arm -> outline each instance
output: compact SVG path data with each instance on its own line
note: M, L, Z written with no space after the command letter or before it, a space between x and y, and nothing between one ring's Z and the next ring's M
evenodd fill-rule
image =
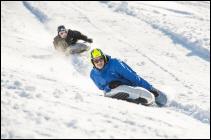
M78 31L74 31L75 36L78 40L79 39L86 41L90 43L92 43L92 39L89 38L85 35L84 35Z
M93 73L91 71L90 77L98 88L101 90L103 90L105 92L109 92L111 90L107 84L107 86L105 85L101 85L99 81L98 80L93 77L95 77Z
M123 61L116 60L116 65L115 63L116 68L115 69L117 72L118 73L123 77L126 79L127 79L136 86L139 86L145 88L145 89L150 90L152 86L146 81L143 79L132 70L126 63L122 62Z
M55 49L58 50L65 50L68 46L67 42L63 39L62 39L57 36L58 37L55 37L53 42L54 46Z
M57 37L55 37L53 42L55 50L56 49L58 48L58 41Z

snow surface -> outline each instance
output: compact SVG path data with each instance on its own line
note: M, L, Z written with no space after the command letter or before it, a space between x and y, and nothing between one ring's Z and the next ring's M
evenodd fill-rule
M106 1L100 2L5 2L1 2L1 117L1 138L210 138L210 2L142 2L110 2ZM105 53L123 60L129 64L139 75L167 94L170 99L166 108L154 107L147 107L119 100L104 97L102 92L98 90L89 77L89 73L92 67L87 53L65 57L55 51L52 42L55 35L57 26L63 24L68 28L80 31L93 39L92 48L101 48Z

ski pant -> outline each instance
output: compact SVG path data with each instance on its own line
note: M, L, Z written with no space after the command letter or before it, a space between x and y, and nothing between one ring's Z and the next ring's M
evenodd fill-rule
M68 54L80 53L84 51L89 50L90 47L85 44L81 43L75 43L77 44L71 45L66 49L65 53Z

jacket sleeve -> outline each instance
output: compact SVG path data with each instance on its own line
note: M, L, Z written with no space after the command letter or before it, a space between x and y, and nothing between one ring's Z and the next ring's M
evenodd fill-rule
M108 85L106 86L101 85L94 77L93 73L91 71L90 77L98 88L101 90L105 91L103 92L107 92L111 91L111 90Z
M81 39L82 40L87 41L88 37L84 35L78 31L74 31L74 34L77 39Z
M58 37L55 37L53 42L54 46L55 49L60 50L65 50L68 46L67 42L63 39L61 39L57 36Z
M57 37L55 37L53 42L55 50L56 49L58 48L58 41Z
M139 86L144 88L148 90L150 90L152 86L153 85L151 85L146 81L134 72L127 64L121 61L117 60L116 61L115 68L116 72L120 74L120 76L124 77L124 78L129 80L132 84L133 83L134 86Z

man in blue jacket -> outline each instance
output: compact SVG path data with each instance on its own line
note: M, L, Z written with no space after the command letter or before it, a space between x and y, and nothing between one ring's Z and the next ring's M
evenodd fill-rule
M111 57L106 55L99 49L93 49L90 54L91 56L91 61L93 65L93 69L91 71L90 76L91 78L99 89L104 91L106 93L110 91L112 91L110 90L117 87L120 85L126 85L136 87L142 87L151 92L156 97L158 96L160 91L156 89L150 84L145 80L138 75L137 74L137 73L132 70L127 64L122 61Z

